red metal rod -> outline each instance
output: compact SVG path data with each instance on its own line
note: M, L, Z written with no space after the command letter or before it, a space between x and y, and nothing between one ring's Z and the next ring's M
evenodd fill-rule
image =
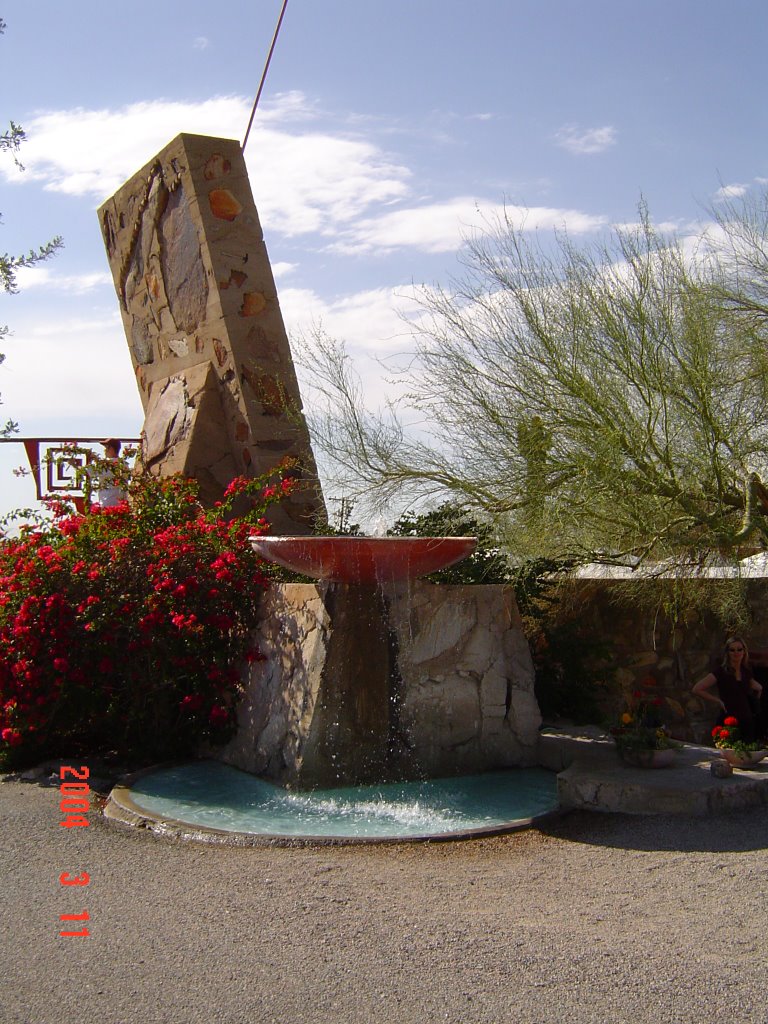
M275 30L260 82L241 149L243 152L246 146L255 114L263 88L284 15L287 5L288 0L283 0L282 8L280 14Z

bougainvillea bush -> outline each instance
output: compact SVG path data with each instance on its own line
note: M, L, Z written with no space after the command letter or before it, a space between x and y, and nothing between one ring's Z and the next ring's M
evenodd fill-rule
M50 502L51 516L0 542L0 766L13 767L62 752L109 750L140 758L174 757L192 753L201 741L222 742L232 734L242 663L260 657L252 647L251 630L269 571L247 542L248 535L266 531L265 508L292 490L294 480L278 471L267 478L233 480L220 504L208 511L199 506L195 481L141 477L131 481L129 500L111 509L94 506L81 516L69 502ZM233 503L246 514L231 516Z

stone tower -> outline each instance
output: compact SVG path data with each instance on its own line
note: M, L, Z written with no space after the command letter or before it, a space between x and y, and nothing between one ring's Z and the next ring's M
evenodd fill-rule
M239 142L231 140L184 134L178 136L99 208L99 217L145 415L142 449L143 464L152 474L167 475L179 472L199 480L201 500L208 505L219 499L230 479L241 474L253 476L269 471L288 458L304 484L272 511L274 533L308 533L315 517L324 518L323 503L296 376L271 269Z

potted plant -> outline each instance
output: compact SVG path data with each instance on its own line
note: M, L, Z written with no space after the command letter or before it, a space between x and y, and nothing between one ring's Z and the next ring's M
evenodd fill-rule
M611 728L619 757L627 763L637 767L666 767L675 763L681 744L670 737L661 721L659 710L664 701L656 694L649 692L649 688L656 685L655 679L649 679L644 683L644 688L633 692L625 710L621 715L618 724Z
M725 718L722 725L716 725L711 732L716 746L724 758L734 767L748 767L759 762L768 755L768 750L762 749L759 743L755 742L747 743L741 739L738 726L738 721L733 715Z

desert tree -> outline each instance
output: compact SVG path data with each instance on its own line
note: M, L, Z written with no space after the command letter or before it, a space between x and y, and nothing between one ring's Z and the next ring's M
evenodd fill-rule
M730 196L725 188L723 197L707 208L714 225L707 235L707 241L721 270L718 282L718 294L724 308L745 327L752 330L764 339L768 336L768 188L757 191L748 190L742 194Z
M714 552L731 559L768 543L768 491L764 482L768 453L766 350L754 325L723 302L728 277L720 259L691 252L689 245L657 232L643 203L637 224L615 228L599 239L576 244L565 232L546 240L527 235L503 217L464 242L462 275L445 287L422 287L419 292L420 315L413 319L414 343L400 376L401 397L378 413L365 409L361 387L344 346L317 331L313 345L305 345L315 444L342 472L347 493L364 492L386 505L397 495L458 499L492 517L513 550L532 556L649 560L704 560Z

